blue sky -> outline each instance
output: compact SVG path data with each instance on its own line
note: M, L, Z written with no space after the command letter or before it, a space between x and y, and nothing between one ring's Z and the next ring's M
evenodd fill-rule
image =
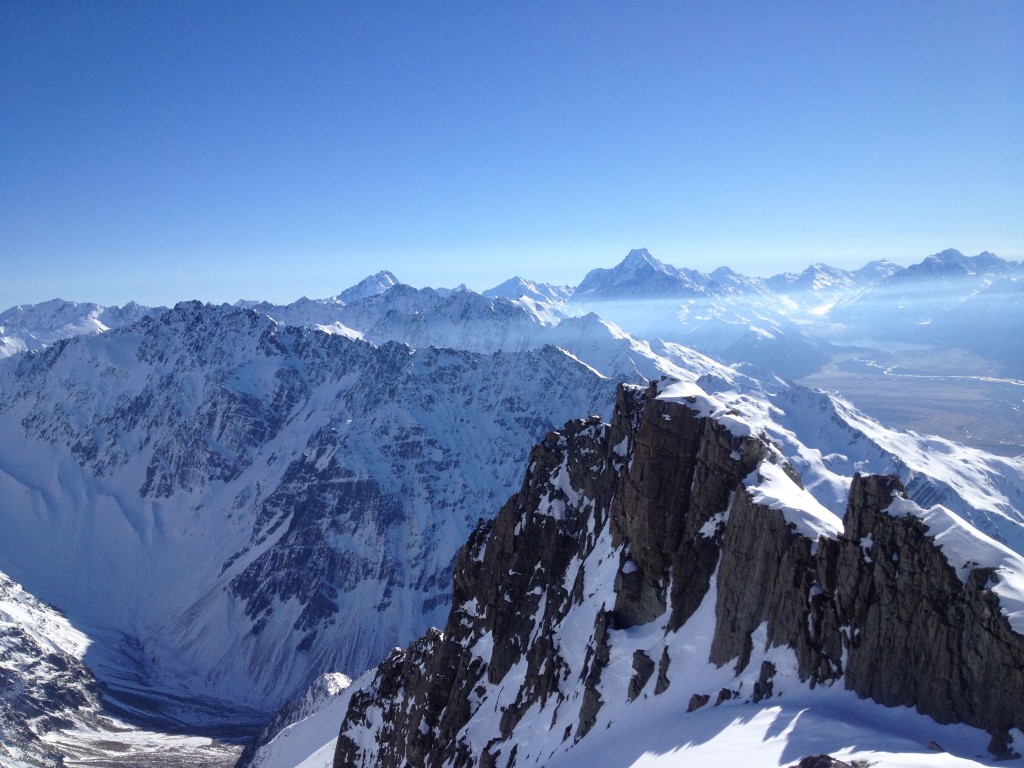
M55 3L0 0L0 308L54 298L112 303L325 297L383 268L414 285L489 287L514 274L557 283L577 283L590 268L613 266L633 247L645 246L666 263L705 270L724 264L753 275L798 269L818 260L853 268L880 256L908 264L947 247L1024 259L1024 2L660 2L656 3L454 2L109 2Z

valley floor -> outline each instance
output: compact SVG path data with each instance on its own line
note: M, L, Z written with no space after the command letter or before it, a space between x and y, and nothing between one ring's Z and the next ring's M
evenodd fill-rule
M153 732L132 730L119 734L107 730L101 733L72 732L47 740L66 755L65 766L69 768L199 768L230 768L234 766L242 750L241 745L229 744L203 737L180 736Z
M857 407L885 424L923 434L933 434L999 455L1014 456L1024 453L1024 381L1005 376L988 361L966 352L955 350L903 350L896 352L857 350L838 355L819 371L797 382L808 387L839 392Z

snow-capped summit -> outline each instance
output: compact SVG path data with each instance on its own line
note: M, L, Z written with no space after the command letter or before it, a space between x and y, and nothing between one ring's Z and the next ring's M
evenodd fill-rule
M399 284L399 280L390 271L384 270L365 278L357 284L341 292L337 298L347 304L372 296L376 296L385 292L395 285Z
M862 337L872 336L881 339L895 339L917 343L935 342L929 326L945 313L953 311L1001 278L1024 278L1024 262L1008 261L986 251L969 257L954 249L947 249L880 280L865 289L841 299L830 314L830 319L839 325L853 328Z
M570 300L575 305L587 305L602 301L674 298L681 298L701 293L710 278L694 270L681 269L665 264L652 256L647 249L634 249L616 266L610 269L594 269L587 274L574 292Z
M524 297L537 301L562 303L571 296L573 289L569 286L559 286L527 280L519 276L514 276L499 285L484 291L483 295L492 298L506 298L514 300Z
M924 280L946 280L965 279L974 281L987 276L1007 276L1020 273L1024 267L1021 263L1011 262L986 251L973 256L967 256L955 249L948 249L925 258L922 262L910 266L892 277L893 281L908 282Z
M648 249L644 248L640 248L631 250L619 265L621 269L634 271L648 267L660 272L667 273L668 271L663 263L652 256Z
M852 273L860 284L871 284L883 279L890 277L896 273L902 271L904 267L886 259L872 260Z
M765 282L770 288L781 293L837 294L843 291L848 291L855 285L851 273L822 263L815 263L799 273L782 273L769 278Z

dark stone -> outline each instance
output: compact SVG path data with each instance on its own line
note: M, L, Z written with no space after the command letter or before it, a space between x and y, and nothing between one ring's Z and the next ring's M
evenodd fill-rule
M635 673L630 682L628 696L630 701L635 700L640 694L649 681L655 670L655 663L642 651L639 650L634 652L633 661L633 668Z
M796 764L789 767L791 768L852 768L850 764L839 760L829 755L818 755L814 756L809 756L802 759Z
M773 678L776 673L776 669L774 665L768 661L764 661L761 666L758 680L754 685L753 702L757 703L772 696L773 690Z
M739 698L739 692L725 688L721 688L716 698L715 705L716 707L727 701L737 698Z
M710 695L704 694L693 694L690 699L687 709L687 714L705 706L710 700Z
M658 675L655 687L655 694L659 695L669 688L670 682L667 676L668 669L670 665L670 658L666 647L663 651L658 667Z

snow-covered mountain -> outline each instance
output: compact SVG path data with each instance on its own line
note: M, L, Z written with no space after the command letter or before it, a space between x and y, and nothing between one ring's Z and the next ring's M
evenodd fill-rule
M579 304L591 304L600 302L673 298L682 298L704 293L712 282L709 277L695 270L677 268L659 261L645 248L631 250L623 261L611 269L595 269L588 273L572 294L572 302Z
M547 283L540 283L523 279L519 276L515 276L495 287L484 291L482 295L493 298L507 298L513 300L525 297L538 302L566 302L575 290L569 286L558 286Z
M856 475L842 520L816 502L772 444L757 436L757 425L690 383L621 390L612 424L592 419L569 423L534 448L522 487L492 522L479 525L455 564L455 598L444 632L434 630L353 684L332 763L304 762L309 766L418 766L722 765L741 757L746 766L779 766L824 753L840 753L842 760L949 766L990 764L982 755L1017 758L1024 743L1024 558L979 533L942 506L922 507L907 499L898 479Z
M800 378L822 366L834 353L828 342L871 339L947 345L957 341L948 335L928 334L926 325L1001 279L1024 277L1024 266L986 252L970 257L950 249L905 269L887 261L874 261L852 272L817 263L798 273L782 273L766 279L741 275L724 266L707 274L662 263L645 249L635 249L613 268L591 270L576 288L529 281L518 276L480 294L465 289L418 289L402 284L395 275L384 270L327 299L301 299L286 305L241 300L235 306L258 310L280 322L381 343L395 339L417 347L435 345L482 351L525 349L544 344L535 338L543 329L591 311L641 339L683 344L731 364L748 364L761 371ZM47 346L60 338L112 329L162 310L133 305L110 308L56 301L12 309L0 315L0 356Z
M43 352L8 360L0 368L0 525L0 560L8 572L99 639L87 659L106 682L127 691L156 690L197 701L205 697L232 702L223 715L230 721L258 718L324 671L361 670L444 615L452 556L476 520L497 506L515 484L518 466L536 437L575 412L606 412L614 384L556 347L492 354L372 343L281 325L256 311L189 304L119 330L61 341Z
M790 318L801 306L785 295L776 292L762 279L744 277L723 267L710 274L673 267L657 260L645 249L633 250L616 268L591 270L572 295L569 304L578 311L593 311L644 339L659 339L686 345L729 363L744 363L788 377L798 376L820 368L826 359L821 343L811 338Z
M1024 263L1008 261L988 252L967 256L954 249L949 249L892 274L860 292L856 292L840 300L829 315L835 324L849 327L854 334L869 334L882 339L931 342L951 341L933 335L928 325L947 312L954 312L998 281L1024 278ZM989 306L997 311L998 301L993 301Z
M25 351L42 349L63 338L99 333L134 322L145 316L158 314L167 308L149 308L131 302L122 307L114 306L106 307L95 304L70 302L59 299L55 299L40 304L14 307L0 313L0 359Z

